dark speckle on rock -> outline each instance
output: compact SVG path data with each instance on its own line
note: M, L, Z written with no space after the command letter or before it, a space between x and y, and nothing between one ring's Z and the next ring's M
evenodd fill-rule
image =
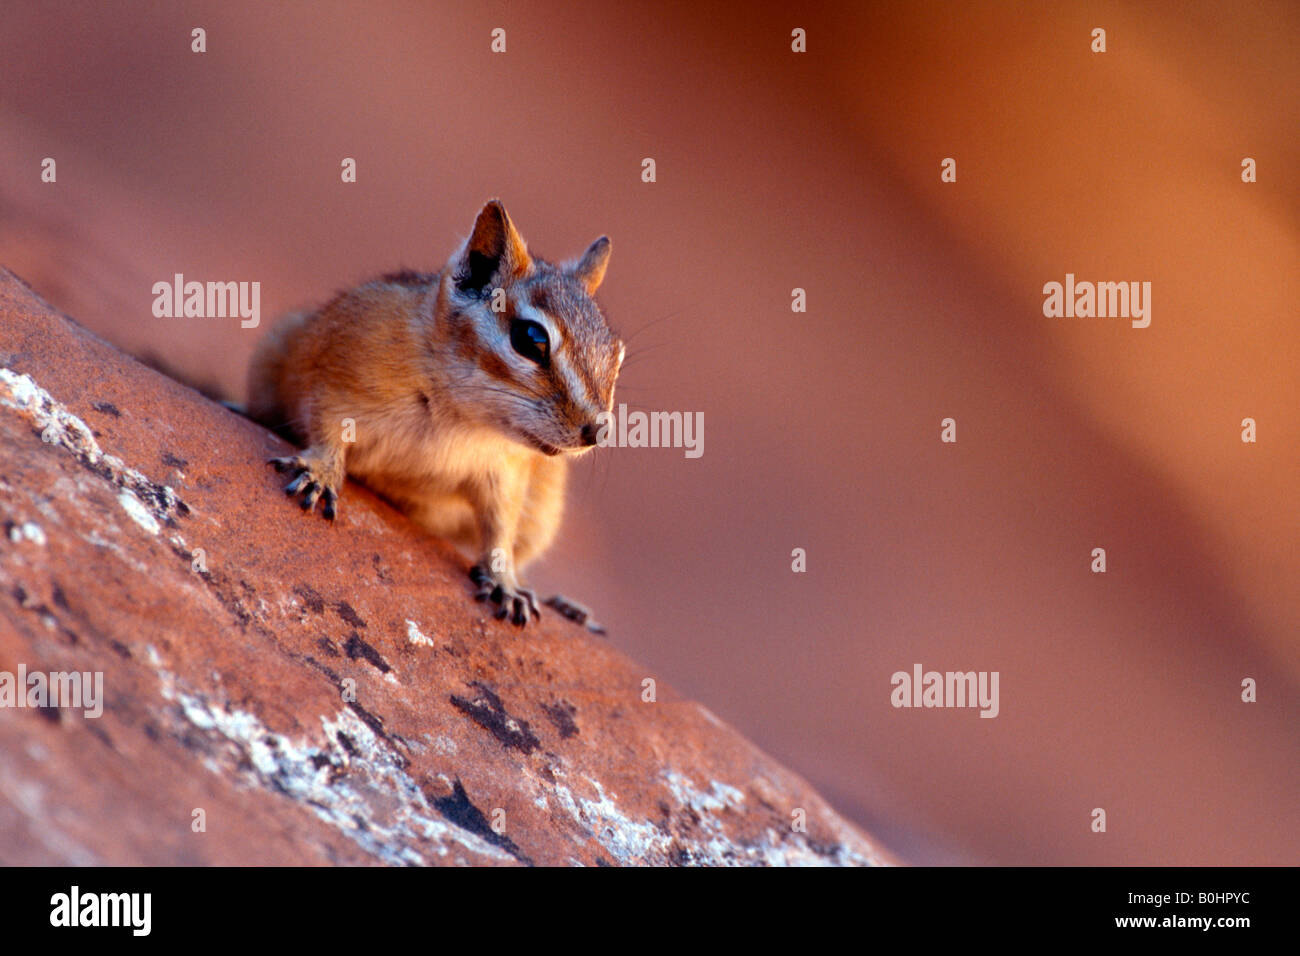
M119 418L121 417L121 411L111 402L102 401L91 404L93 409L104 414Z
M305 662L329 678L331 684L335 686L340 686L341 678L339 674L329 667L316 659L310 655L304 657ZM334 656L338 656L336 651Z
M553 705L542 704L542 709L556 727L562 738L569 738L579 734L579 729L575 721L576 709L572 704L566 701L560 701Z
M169 467L180 469L188 467L189 462L185 459L167 452L163 452L161 456L161 461Z
M367 627L366 623L347 602L341 601L335 604L335 609L338 614L345 622L354 627L364 628Z
M320 614L324 612L325 604L321 596L311 587L304 585L296 585L293 589L296 594L301 598L308 608L313 613Z
M534 862L527 857L511 839L493 829L485 816L470 800L461 780L457 778L454 782L452 794L444 797L431 797L430 802L448 821L503 849L525 865L532 866Z
M511 716L506 710L499 696L488 687L480 682L476 681L471 684L479 693L472 700L453 695L449 698L452 704L493 735L506 747L530 754L540 746L540 742L532 731L528 722Z
M805 842L811 850L819 856L828 859L833 859L837 856L839 851L837 845L833 843L822 842L809 838Z
M312 766L319 770L328 767L334 766L333 762L328 754L322 753L316 753L311 755L309 759Z
M349 637L344 647L347 657L353 660L363 659L384 673L391 672L391 667L375 648L361 638L356 632L352 632Z

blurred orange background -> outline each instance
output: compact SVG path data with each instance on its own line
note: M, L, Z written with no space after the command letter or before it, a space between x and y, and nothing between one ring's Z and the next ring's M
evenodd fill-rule
M640 5L599 3L19 3L8 3L0 30L0 261L102 337L242 399L247 356L274 316L396 266L439 269L485 199L500 195L535 252L563 259L608 232L615 250L600 298L631 352L618 398L643 408L704 412L704 457L669 449L605 449L576 468L562 541L533 573L535 583L591 602L618 645L792 766L904 860L920 863L1293 864L1300 862L1300 493L1297 152L1300 10L1293 3ZM178 272L197 280L261 281L263 326L244 331L236 320L153 318L151 285ZM999 670L1002 713L891 708L889 676L918 662L933 670ZM1044 318L1042 286L1069 273L1083 280L1152 282L1152 326L1135 330L1123 319ZM1242 678L1258 680L1259 703L1240 702ZM1108 833L1089 832L1092 808L1107 809ZM1092 548L1107 549L1108 573L1090 573ZM958 421L956 445L938 441L944 417ZM1258 444L1240 441L1242 418L1258 421ZM58 183L40 182L42 158L56 158ZM807 289L808 313L791 313L792 288ZM358 182L340 182L342 158L357 159ZM794 547L807 548L808 573L791 573ZM507 53L489 51L492 28L506 29ZM957 183L939 181L944 157L957 159ZM1241 182L1242 158L1256 159L1259 182ZM207 53L190 52L192 28L206 29ZM641 182L642 158L656 159L657 183ZM807 30L807 53L791 52L793 28ZM1095 27L1106 29L1107 53L1090 51Z

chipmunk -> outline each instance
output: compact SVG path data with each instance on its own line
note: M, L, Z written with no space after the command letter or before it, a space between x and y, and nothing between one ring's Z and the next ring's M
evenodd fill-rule
M601 412L609 413L625 350L592 297L603 280L611 250L610 238L602 235L577 260L558 266L531 255L500 201L494 199L482 206L470 236L438 273L393 272L341 293L318 310L285 316L260 342L249 368L249 416L306 447L300 455L269 460L280 471L294 473L284 490L310 512L320 500L325 518L334 520L345 475L350 475L399 507L418 526L465 549L476 559L469 572L478 600L495 604L495 615L521 627L541 613L534 592L520 584L518 573L552 543L561 519L567 461L597 445ZM558 596L544 603L601 634L585 608Z

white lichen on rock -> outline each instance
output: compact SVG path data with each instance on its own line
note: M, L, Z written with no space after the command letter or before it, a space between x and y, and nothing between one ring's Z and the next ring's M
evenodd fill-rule
M270 730L253 714L206 700L205 696L180 689L177 678L162 667L155 649L149 648L149 660L157 667L164 698L179 705L179 714L190 726L206 732L226 749L226 756L207 768L224 776L241 776L246 783L287 797L336 829L382 863L393 865L428 865L430 852L445 857L458 850L472 853L480 860L466 859L462 862L514 862L514 857L475 834L442 819L393 752L352 710L343 709L331 718L321 717L324 740L319 743L293 739Z
M434 647L434 641L422 632L416 623L408 619L406 622L408 639L411 644Z
M12 542L18 543L24 540L42 546L46 545L47 539L43 529L33 521L28 521L12 525L9 530L9 537Z
M157 520L137 497L130 490L124 489L118 494L118 503L132 520L138 525L151 534L156 535L160 532L161 528Z
M44 443L65 448L85 467L134 497L140 508L135 510L119 497L119 503L140 524L139 509L143 509L155 523L167 520L175 512L188 510L172 488L154 482L116 457L102 451L89 427L36 383L29 375L17 373L8 368L0 368L0 405L17 411L30 422Z

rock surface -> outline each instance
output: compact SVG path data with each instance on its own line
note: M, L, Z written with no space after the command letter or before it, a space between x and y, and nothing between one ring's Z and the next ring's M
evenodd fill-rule
M523 636L473 602L463 560L360 487L348 484L336 525L300 513L279 491L283 479L263 463L289 447L259 427L137 363L54 311L12 274L0 268L0 675L103 672L103 716L68 707L0 706L0 864L871 864L889 860L808 787L698 705L658 683L655 703L642 701L647 670L553 613ZM806 831L791 826L802 810Z

